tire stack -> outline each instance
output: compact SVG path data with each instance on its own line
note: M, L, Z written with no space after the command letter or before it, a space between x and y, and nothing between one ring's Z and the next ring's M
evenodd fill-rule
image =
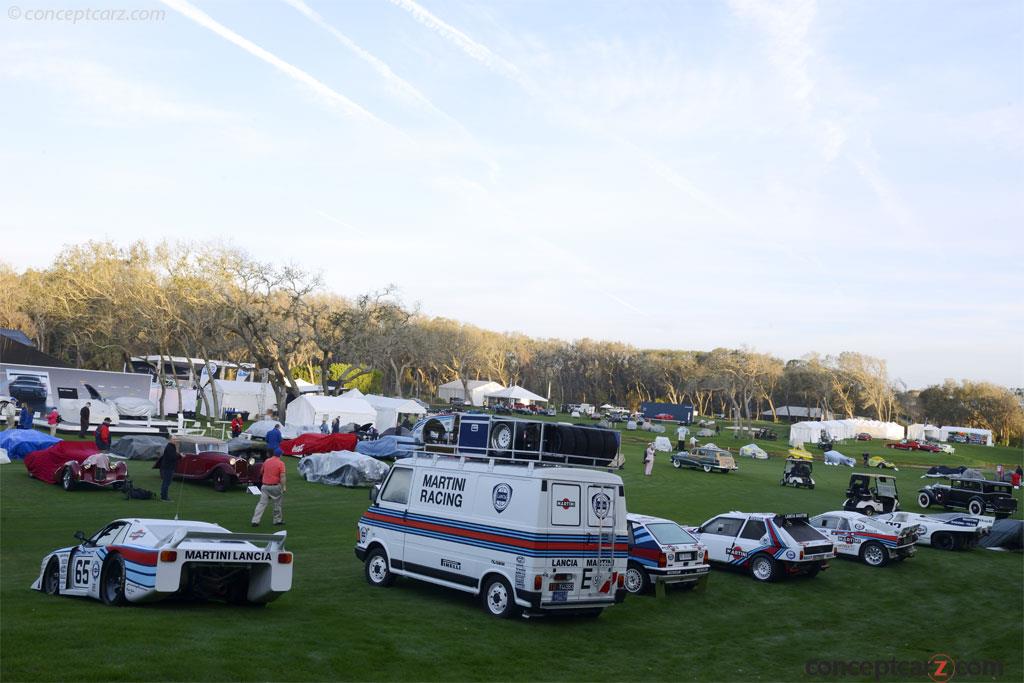
M618 441L614 430L549 423L544 426L541 461L553 463L593 466L607 466L616 458L618 450Z

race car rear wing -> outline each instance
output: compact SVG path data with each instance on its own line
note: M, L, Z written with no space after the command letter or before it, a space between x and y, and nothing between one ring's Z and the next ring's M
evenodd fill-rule
M273 534L249 533L216 532L180 529L172 535L167 544L170 547L178 547L183 541L190 540L236 542L267 543L267 551L276 551L283 550L287 532L283 530Z

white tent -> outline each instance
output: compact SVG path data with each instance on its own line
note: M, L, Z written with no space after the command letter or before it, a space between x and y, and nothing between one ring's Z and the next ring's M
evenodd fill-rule
M322 386L296 377L295 382L301 394L311 393L316 394L322 392Z
M340 396L302 395L287 405L286 424L300 426L319 426L325 416L330 423L337 416L342 424L351 423L362 424L375 423L378 414L362 395L354 396L350 393Z
M423 415L427 412L418 402L409 399L393 398L369 394L363 398L375 409L377 417L375 424L376 428L381 431L398 426L398 415Z
M813 422L800 422L793 424L790 431L789 444L795 446L804 443L817 443L823 429L832 440L852 439L859 433L868 433L874 438L897 440L904 438L905 428L897 423L857 418L850 419Z
M931 430L926 428L925 432L926 436L937 439L944 442L949 440L950 434L956 433L960 433L979 438L984 445L993 447L992 434L991 430L985 429L954 426L944 426L937 429L935 436L931 436Z
M518 385L504 389L487 393L484 397L490 402L503 403L522 403L527 405L538 402L547 402L547 399L536 394Z
M257 418L276 406L276 396L270 384L266 383L215 379L214 388L221 411L229 410L249 413L251 419Z
M482 406L485 402L485 395L503 388L501 384L487 380L468 380L464 389L462 380L455 380L438 386L438 396L444 403L449 403L452 398L461 399L475 406ZM465 396L467 387L469 392L469 397Z

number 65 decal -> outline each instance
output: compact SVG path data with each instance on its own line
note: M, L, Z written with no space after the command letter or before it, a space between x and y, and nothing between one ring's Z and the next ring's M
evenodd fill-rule
M87 583L89 578L89 571L91 563L91 558L76 558L74 565L74 583L77 585L83 585Z

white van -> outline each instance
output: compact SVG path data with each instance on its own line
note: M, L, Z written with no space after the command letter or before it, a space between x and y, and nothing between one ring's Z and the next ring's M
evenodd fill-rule
M366 580L373 586L389 586L397 574L480 595L488 612L497 617L571 611L597 616L604 608L623 600L628 551L625 498L621 478L607 471L536 464L504 464L496 460L434 454L420 454L396 462L384 484L371 490L371 505L359 521L356 556L365 563Z

